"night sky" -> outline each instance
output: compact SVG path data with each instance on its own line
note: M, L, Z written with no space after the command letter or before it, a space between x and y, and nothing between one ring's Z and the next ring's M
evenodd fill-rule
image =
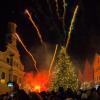
M65 24L65 28L66 32L65 33L61 22L61 21L57 15L56 9L56 5L55 0L4 0L0 1L0 50L5 51L6 49L7 42L9 42L6 37L7 33L7 24L10 20L16 23L18 27L17 32L28 49L32 53L35 58L37 62L37 66L41 69L43 68L47 68L50 62L50 58L51 58L56 44L63 45L65 45L67 38L69 27L73 13L74 10L77 4L79 5L79 9L76 18L71 36L71 40L69 45L68 52L71 57L78 67L82 67L82 64L84 64L84 60L88 58L91 63L92 61L95 53L100 53L100 4L99 0L65 0L67 4L66 10L65 21L64 19ZM26 8L30 11L31 14L33 19L41 32L42 37L48 48L48 53L45 53L45 51L41 44L36 32L36 31L32 25L28 18L28 16L26 16L24 12ZM27 70L32 70L33 68L33 64L30 58L26 53L25 51L21 46L19 42L18 44L18 48L20 52L22 61L25 66L26 71ZM59 9L58 12L59 12L59 16L62 16L63 12L63 0L57 0Z

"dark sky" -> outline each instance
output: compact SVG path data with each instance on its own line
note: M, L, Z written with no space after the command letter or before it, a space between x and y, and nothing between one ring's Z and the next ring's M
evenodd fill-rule
M65 45L65 42L67 38L67 34L69 29L69 27L75 6L78 4L79 8L75 23L74 24L73 30L72 32L71 39L68 51L73 60L79 63L84 63L84 59L88 58L90 61L94 58L93 57L96 52L100 53L100 4L99 0L66 0L67 5L66 9L66 13L65 20L64 19L66 32L65 34L61 22L57 15L56 10L56 5L55 0L3 0L1 1L0 2L0 50L6 50L5 46L7 42L6 36L7 30L7 23L10 21L16 22L17 26L18 26L17 31L17 32L27 47L32 53L36 59L37 61L38 66L42 68L47 66L50 61L49 57L51 58L54 48L57 43L60 45ZM28 21L28 16L25 15L24 12L26 8L30 11L33 19L36 23L41 32L43 39L44 40L48 47L48 52L50 56L48 57L44 50L44 49L41 45L40 41L36 33L36 31L29 20ZM31 66L33 65L30 59L23 49L19 43L18 48L19 48L22 60L28 70L32 68ZM59 14L59 16L62 16L63 12L63 0L58 0Z

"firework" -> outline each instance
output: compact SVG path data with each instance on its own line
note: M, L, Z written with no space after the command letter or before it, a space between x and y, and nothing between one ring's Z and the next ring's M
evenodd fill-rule
M52 13L52 11L49 0L47 0L47 2L51 15Z
M51 72L51 71L55 58L57 52L58 46L59 45L56 45L53 57L50 64L49 71L49 77Z
M25 15L26 13L29 17L29 19L36 30L41 43L45 48L46 49L47 49L46 45L43 40L39 30L37 26L33 20L31 16L31 15L27 9L25 11Z
M66 7L67 7L67 3L65 2L65 0L57 0L56 5L57 6L57 15L58 15L58 18L61 23L62 27L64 31L64 34L66 38L66 29L65 29L65 15L66 15ZM61 9L60 6L62 6L62 10L63 11L62 14L60 14L61 12L58 11ZM63 2L60 4L60 2ZM61 5L62 4L62 5Z
M25 11L25 15L26 13L29 17L29 19L35 28L36 30L41 43L43 44L43 40L39 30L32 18L31 15L27 9Z
M69 27L68 37L66 45L66 50L68 48L71 36L72 28L73 30L73 25L75 21L76 15L79 7L77 6L79 5L77 5L74 12L71 22L70 29Z
M25 11L25 15L26 13L29 17L29 19L35 28L37 32L39 38L42 44L43 42L42 37L40 33L38 28L32 18L31 15L27 9Z
M66 10L67 2L66 4L65 0L63 0L64 8L64 12L62 18L63 21L62 22L65 35L66 34L65 25L65 20Z
M37 72L39 72L36 66L36 61L33 56L27 49L26 47L17 33L15 33L16 36L18 40L21 44L25 50L29 55L32 59L32 60L34 63L35 68Z
M62 15L63 16L60 16L59 12L58 13L58 17L61 17L64 19L66 14L66 7L67 5L65 1L66 0L61 0L60 3L62 1L63 3L62 2L63 6L62 4L63 8L63 12L64 11ZM58 6L57 10L58 11L59 11L58 8L59 10L58 2L56 2L57 4L57 8ZM58 0L56 0L56 1L57 1Z
M58 16L59 16L58 9L58 5L57 0L55 0L56 6L56 11Z

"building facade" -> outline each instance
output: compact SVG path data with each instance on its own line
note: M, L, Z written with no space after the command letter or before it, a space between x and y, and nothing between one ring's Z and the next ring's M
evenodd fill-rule
M7 44L7 48L5 52L0 51L0 93L2 93L8 90L7 83L7 82L11 81L15 81L16 82L21 86L22 80L24 73L24 67L22 63L21 64L20 56L19 52L16 46L16 43L17 39L14 33L16 32L16 24L14 23L9 23L8 27L9 29L8 36L10 40L11 41Z
M100 84L100 55L98 54L96 54L94 60L93 64L94 74L94 80L95 84Z
M81 84L81 87L85 89L87 88L91 88L89 87L96 85L100 85L100 54L96 53L94 57L93 62L94 63L90 64L87 59L85 62L85 64L84 69L82 74L81 70L79 70L78 74L78 78Z

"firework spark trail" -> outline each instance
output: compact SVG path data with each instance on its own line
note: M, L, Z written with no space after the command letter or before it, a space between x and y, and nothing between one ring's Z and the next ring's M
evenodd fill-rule
M65 18L66 12L66 8L67 4L66 4L65 0L61 1L63 2L63 8L64 12L62 16L63 20ZM59 8L57 0L56 1L57 4L56 4L58 8L57 7L57 12ZM58 13L58 17L60 17L59 11Z
M51 15L52 13L52 11L49 0L47 0L47 2Z
M67 3L66 4L65 0L61 1L63 2L63 11L64 11L61 17L58 11L59 8L58 3L59 2L55 2L58 4L56 4L57 8L57 10L58 19L61 21L64 32L65 37L66 35L65 22L66 9ZM56 0L56 1L57 1L58 0Z
M66 45L66 49L68 49L69 44L71 36L72 28L73 30L73 25L75 21L76 15L79 7L77 6L79 5L77 5L74 12L71 22L70 29L69 27L68 37Z
M56 12L57 12L57 16L59 16L58 9L58 4L57 0L55 0L56 4L56 9L57 7Z
M50 64L49 71L49 77L51 72L51 71L55 58L58 48L58 45L56 45L53 57Z
M38 28L32 18L31 15L27 9L25 11L25 15L26 13L29 17L29 19L35 28L36 30L41 43L45 48L46 49L47 49L46 45L43 41L42 37Z
M63 19L63 23L62 21L63 25L64 33L66 35L65 22L66 9L67 3L66 4L65 0L63 0L64 6L64 12L62 17Z
M25 11L25 15L26 13L29 17L29 19L32 23L36 30L38 35L41 42L42 44L43 42L42 37L36 25L31 16L31 15L27 9Z
M63 17L64 19L66 14L66 10L67 2L66 4L65 0L63 0L64 6L64 10Z
M36 61L32 55L27 49L26 47L17 33L15 33L16 36L18 40L22 45L25 50L30 56L32 59L33 60L36 71L39 72L36 66Z

